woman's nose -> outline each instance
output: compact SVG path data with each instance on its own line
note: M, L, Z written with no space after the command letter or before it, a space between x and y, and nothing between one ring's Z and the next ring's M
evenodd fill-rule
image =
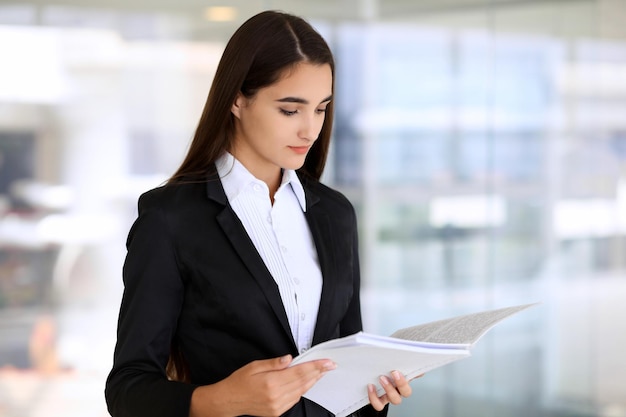
M302 124L300 127L300 137L307 140L312 141L317 139L321 130L324 118L320 117L317 117L314 115L311 116L305 117L304 116Z

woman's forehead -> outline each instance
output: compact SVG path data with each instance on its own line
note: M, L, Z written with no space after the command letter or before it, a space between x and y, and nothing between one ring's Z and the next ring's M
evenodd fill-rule
M270 95L273 99L278 100L284 97L294 97L302 99L312 103L317 104L328 98L332 93L332 72L329 64L320 64L300 63L291 68L287 71L273 84L260 91L265 90L266 94Z

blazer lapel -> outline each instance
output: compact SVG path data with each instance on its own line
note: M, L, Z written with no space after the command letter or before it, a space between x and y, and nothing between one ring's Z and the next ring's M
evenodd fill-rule
M329 219L329 213L319 209L316 205L319 201L319 197L309 190L303 182L305 190L307 205L306 216L316 247L323 279L323 283L318 315L313 338L313 345L326 340L332 331L329 327L333 322L333 311L335 310L336 288L335 282L333 277L336 275L335 261L335 256L333 236Z
M257 281L267 300L271 306L277 318L293 343L294 351L296 347L287 317L277 285L267 268L236 214L229 204L219 178L216 175L209 178L207 185L208 198L220 204L225 208L217 215L217 221L230 241L235 251L237 252L243 263Z

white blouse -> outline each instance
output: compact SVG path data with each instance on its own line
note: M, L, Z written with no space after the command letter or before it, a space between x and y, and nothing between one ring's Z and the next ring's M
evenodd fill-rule
M322 286L322 276L316 249L311 233L305 218L306 204L304 190L294 170L284 170L281 184L274 197L274 205L270 202L269 190L266 184L252 175L246 168L229 153L226 153L216 161L216 166L229 203L239 218L272 276L277 283L294 339L300 353L306 351L311 345L318 312Z

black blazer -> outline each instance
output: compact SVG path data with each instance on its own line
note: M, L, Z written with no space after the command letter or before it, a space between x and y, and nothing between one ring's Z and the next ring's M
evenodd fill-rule
M230 206L219 179L213 175L207 182L170 185L151 190L139 198L139 215L129 233L123 275L125 288L120 310L113 367L106 382L105 394L109 411L113 417L188 417L191 394L196 386L218 382L251 361L298 353L277 286L238 218ZM307 201L306 217L317 249L323 277L321 300L313 340L314 344L354 333L362 329L359 292L360 284L356 218L353 207L343 195L313 180L301 178ZM190 368L192 384L168 381L164 372L172 342L177 344ZM302 398L285 416L327 417L331 414L316 404ZM369 405L360 411L359 415L380 415Z

